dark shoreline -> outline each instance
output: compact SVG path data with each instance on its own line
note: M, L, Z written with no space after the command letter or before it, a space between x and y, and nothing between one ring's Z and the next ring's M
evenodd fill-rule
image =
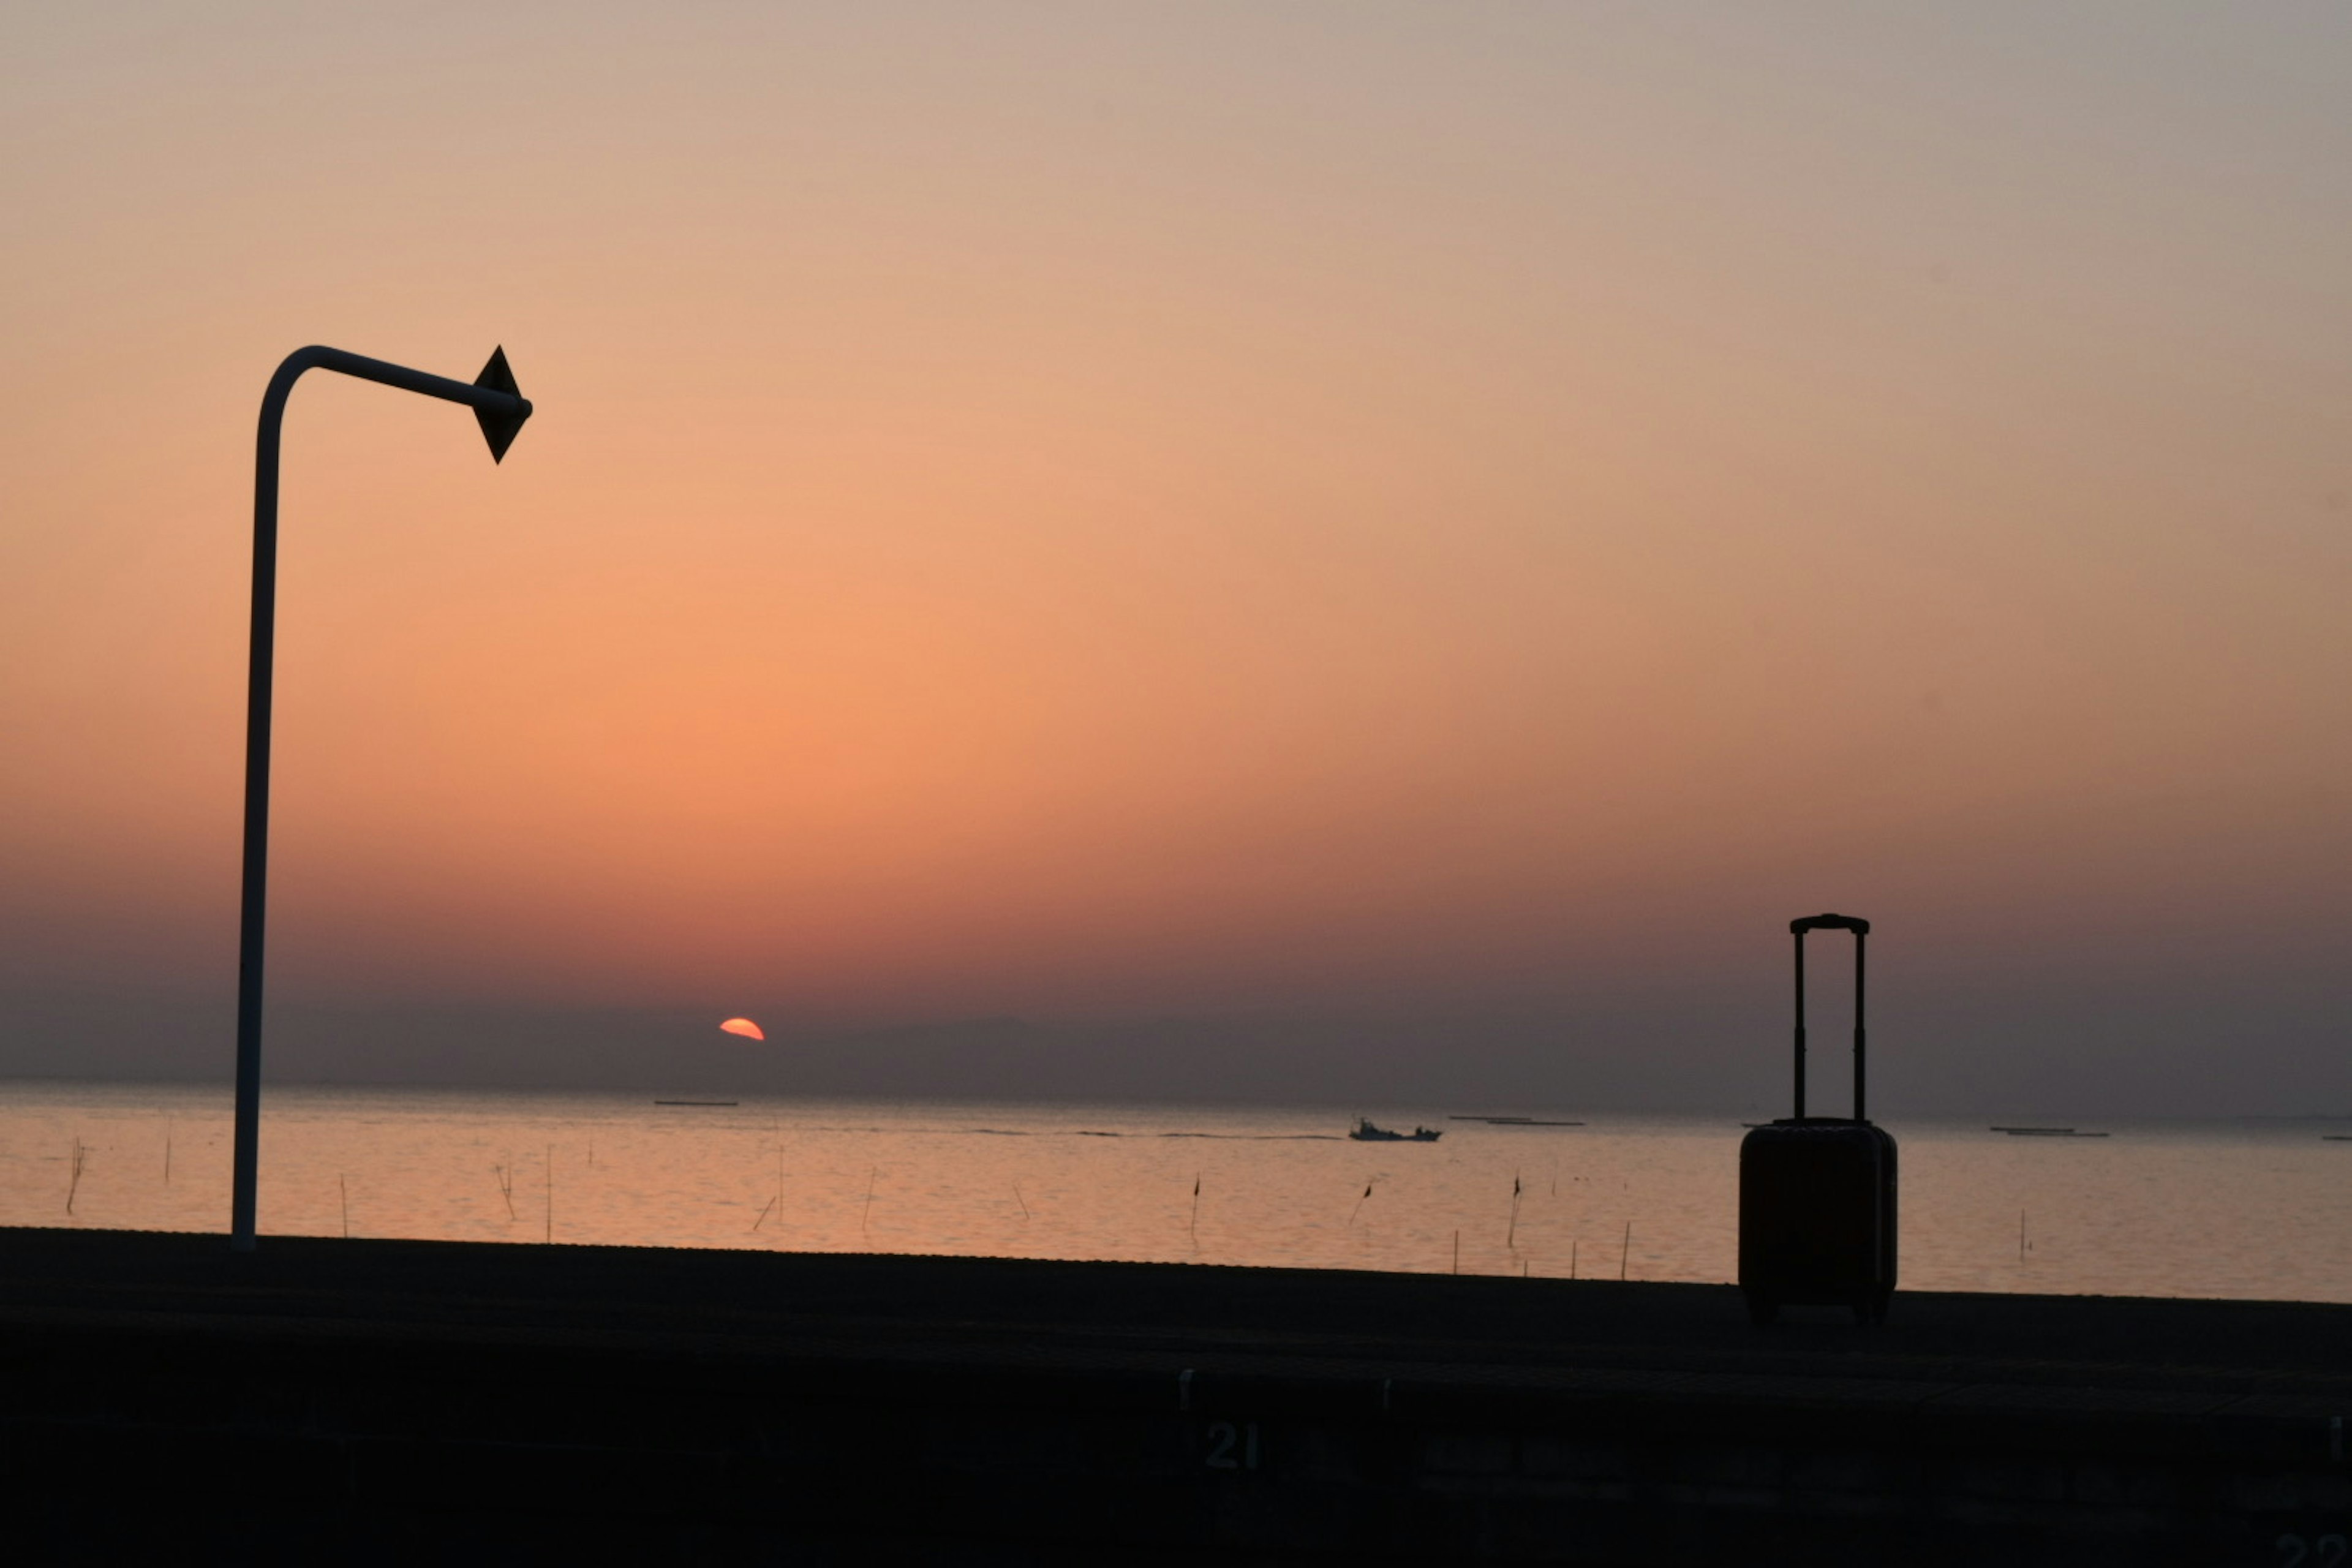
M463 1557L515 1542L657 1552L793 1549L817 1561L1108 1561L1234 1551L1277 1560L1396 1554L1540 1561L1574 1540L1579 1562L2268 1562L2274 1539L2343 1531L2352 1513L2342 1420L2352 1414L2352 1307L2298 1303L1903 1293L1878 1331L1827 1311L1754 1331L1729 1287L1155 1265L268 1237L244 1258L208 1236L0 1229L0 1474L49 1558L100 1557L212 1538L295 1559ZM109 1507L129 1468L204 1510L148 1538L139 1515Z

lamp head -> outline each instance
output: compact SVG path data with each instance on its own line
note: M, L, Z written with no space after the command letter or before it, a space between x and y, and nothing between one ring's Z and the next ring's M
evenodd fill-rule
M500 346L496 348L473 384L513 395L520 405L517 411L506 413L476 408L476 416L495 462L502 462L503 456L532 411L530 404L520 396L518 384Z

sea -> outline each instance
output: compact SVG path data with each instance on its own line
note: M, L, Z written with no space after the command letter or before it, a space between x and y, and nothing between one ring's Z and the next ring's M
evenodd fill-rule
M649 1095L289 1086L265 1091L258 1207L262 1234L1153 1261L1549 1278L1727 1282L1735 1279L1739 1120L1505 1107L1190 1106L747 1098L736 1102L666 1103ZM2008 1134L1981 1119L1890 1121L1901 1150L1900 1280L1916 1289L2352 1301L2352 1121L2312 1119L2081 1122L2074 1136ZM0 1225L225 1233L230 1203L231 1101L226 1087L37 1080L0 1082ZM1346 1135L1360 1113L1382 1125L1437 1127L1437 1142L1364 1143ZM1456 1120L1484 1114L1573 1125Z

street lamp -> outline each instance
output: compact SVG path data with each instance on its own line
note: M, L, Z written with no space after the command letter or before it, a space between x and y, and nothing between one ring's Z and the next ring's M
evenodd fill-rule
M241 910L231 1246L247 1252L256 1246L261 1021L280 436L284 410L294 384L307 370L320 368L472 407L495 462L499 461L533 407L522 397L500 347L470 384L331 348L314 345L298 350L281 363L264 394L257 435Z

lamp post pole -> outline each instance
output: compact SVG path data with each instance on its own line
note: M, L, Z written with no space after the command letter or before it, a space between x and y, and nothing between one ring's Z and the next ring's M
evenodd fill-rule
M241 902L231 1238L233 1249L250 1252L256 1246L261 1020L265 927L280 433L285 407L295 383L308 369L324 369L472 407L495 462L500 459L533 408L520 395L501 349L496 351L474 384L456 381L328 347L310 346L288 355L272 377L262 402L257 434Z

